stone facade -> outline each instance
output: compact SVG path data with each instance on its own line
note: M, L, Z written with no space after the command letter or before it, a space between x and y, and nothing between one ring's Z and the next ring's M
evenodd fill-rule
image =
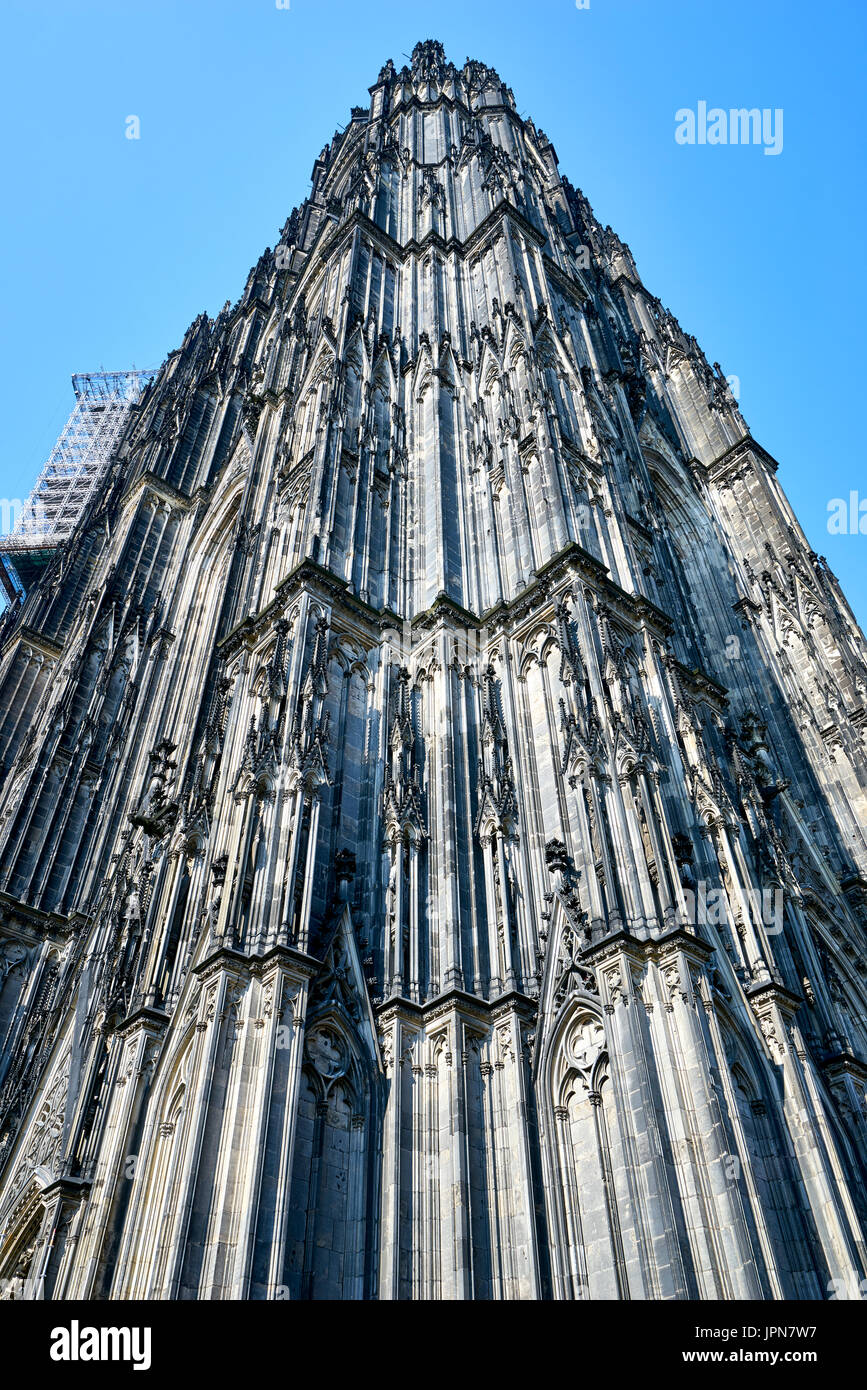
M765 450L752 439L724 377L640 280L629 250L558 170L554 148L483 62L454 67L430 40L398 72L391 62L313 166L312 191L253 269L237 304L195 322L136 407L96 501L41 581L6 613L0 632L0 1286L7 1297L118 1299L767 1299L857 1297L865 1271L867 856L867 648L832 574L808 546Z

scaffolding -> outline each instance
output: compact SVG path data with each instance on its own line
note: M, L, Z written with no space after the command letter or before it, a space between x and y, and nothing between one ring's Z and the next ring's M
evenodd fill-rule
M72 380L76 403L9 535L0 538L0 580L10 599L27 590L61 544L66 541L104 477L127 420L128 413L155 374L155 369L74 374Z

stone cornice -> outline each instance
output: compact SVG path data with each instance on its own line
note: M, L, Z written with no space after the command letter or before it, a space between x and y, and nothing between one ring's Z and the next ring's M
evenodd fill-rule
M624 518L628 525L642 536L649 541L653 541L653 534L646 525L633 515L629 513L624 513Z
M308 592L365 625L373 637L389 626L401 626L403 618L388 609L376 609L352 593L346 580L310 559L304 559L276 586L275 596L263 609L240 620L230 632L215 645L225 657L231 657L244 646L252 647L260 636L283 614L292 597L299 592Z
M361 210L356 209L324 239L318 249L316 261L309 260L306 269L313 273L319 269L320 264L324 264L339 247L342 241L359 228L373 240L385 254L401 263L406 258L404 246L376 224Z
M723 713L728 707L728 693L727 688L721 685L700 668L696 667L689 668L672 656L671 663L676 670L681 681L693 697L708 698L712 700Z
M366 623L375 631L393 622L399 624L404 620L387 608L375 608L353 593L348 581L310 559L301 561L278 585L275 591L276 597L284 606L293 594L303 590L316 593Z
M529 1022L535 1018L537 1011L537 1001L516 990L489 1000L460 989L451 989L421 1004L401 996L392 996L373 1007L378 1024L383 1025L395 1019L421 1027L448 1013L457 1012L464 1018L488 1026L503 1014L514 1011L519 1012Z
M13 631L4 645L3 650L3 655L17 643L22 643L38 650L49 660L55 660L62 656L64 650L63 646L34 629L30 628L25 625Z
M677 927L660 936L649 938L638 938L626 929L621 929L584 948L581 953L581 960L597 966L623 952L637 961L650 960L658 961L679 950L690 956L697 963L706 965L714 954L715 946L682 927Z
M583 280L578 274L565 271L562 267L558 266L547 253L543 253L543 262L547 273L554 282L581 306L592 299L590 292Z
M709 463L703 466L704 475L710 483L718 486L724 483L745 463L754 465L756 459L760 461L774 474L779 466L774 457L748 434L724 451Z
M621 273L613 279L608 281L610 290L619 290L623 284L634 291L641 291L653 301L654 298L639 279L634 280L625 274Z
M674 621L646 596L621 589L611 578L607 567L574 541L539 568L531 582L511 599L503 599L479 616L441 590L429 607L409 619L412 630L430 631L443 620L464 628L513 628L552 600L552 589L565 580L570 568L577 568L586 581L614 608L620 618L634 628L648 627L663 641L674 629ZM275 596L266 607L240 621L216 646L224 656L232 656L245 645L250 646L284 611L293 593L308 591L365 624L374 633L403 624L405 619L391 610L374 608L352 593L348 581L310 559L302 560L276 587ZM726 690L703 672L678 665L683 678L725 704Z
M773 1003L777 1004L784 1013L793 1014L798 1007L804 1002L803 997L795 994L780 983L770 979L763 982L747 986L745 992L753 1008L757 1010L768 1004Z
M581 955L582 961L598 966L622 953L632 956L636 960L644 960L648 950L654 943L650 940L638 938L625 929L621 929L582 949Z
M620 617L637 628L642 625L650 626L662 640L674 630L674 621L644 595L627 593L612 579L606 566L575 542L571 542L537 570L535 579L513 599L503 600L483 614L481 622L485 625L521 622L537 606L550 601L552 589L566 578L570 567L576 567L587 581L617 612Z
M520 129L524 129L525 123L515 108L502 102L494 103L477 108L471 108L462 98L449 96L441 90L439 95L431 101L424 101L414 94L408 97L402 95L383 117L390 125L398 115L413 109L429 113L435 111L442 104L452 111L461 111L470 119L483 115L500 115L505 114L514 120Z
M41 1190L40 1199L50 1204L52 1200L57 1198L80 1202L88 1196L91 1188L91 1181L82 1177L60 1176L49 1183Z
M413 256L421 255L433 245L445 254L454 252L463 257L476 253L486 238L494 233L505 218L509 218L532 240L541 248L547 243L547 238L508 199L504 199L493 208L464 240L453 236L446 238L434 231L427 233L421 240L411 239L405 243L399 243L358 209L354 210L317 249L317 259L308 261L307 269L311 275L316 273L340 247L341 242L359 228L380 246L382 251L401 263ZM546 265L553 277L559 279L572 295L577 294L582 302L590 297L582 282L574 280L546 256ZM300 291L303 287L300 281L295 290Z
M415 614L411 620L411 627L426 630L434 628L439 622L448 621L461 626L479 629L485 624L483 620L441 590L428 608Z
M162 501L186 511L194 504L192 498L150 471L147 471L137 476L120 498L119 505L121 509L138 498L141 493L146 491L151 493Z
M79 914L72 914L67 917L29 905L4 892L0 892L0 923L8 925L10 918L20 918L21 924L53 939L64 938L80 923L87 924L91 920Z
M509 217L532 240L541 248L547 243L547 237L527 219L507 198L498 203L466 239L463 243L454 239L457 246L467 254L475 250L477 246L497 225L505 217Z
M653 947L652 955L656 958L661 958L674 951L679 950L690 956L697 962L706 964L714 954L715 946L682 927L677 927L646 944Z
M115 1031L119 1036L125 1038L138 1029L145 1028L154 1033L162 1033L169 1023L169 1015L160 1009L147 1006L142 1006L131 1013L116 1026Z
M732 604L732 609L736 613L746 622L751 621L751 614L758 615L762 614L762 606L754 600L746 596L744 596Z
M867 1064L848 1052L841 1052L824 1058L820 1062L821 1068L829 1078L836 1080L845 1075L850 1075L862 1082L867 1082Z
M236 975L245 972L260 974L272 964L281 964L309 978L316 974L322 966L322 961L293 947L277 945L262 953L248 954L233 948L219 947L194 968L192 973L205 980L222 970L227 970Z

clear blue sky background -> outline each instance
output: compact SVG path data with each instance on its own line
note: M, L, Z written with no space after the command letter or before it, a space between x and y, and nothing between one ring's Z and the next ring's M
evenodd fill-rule
M864 406L865 22L865 0L726 0L591 0L587 11L567 0L360 4L341 0L293 0L285 11L272 0L39 0L3 0L4 62L1 96L5 216L1 224L5 327L0 344L0 497L25 497L72 405L71 372L158 365L196 315L236 298L250 266L308 190L313 160L391 56L399 66L419 38L440 38L453 61L475 56L495 66L514 90L519 107L554 140L562 169L631 246L645 282L741 385L741 405L754 436L781 461L781 477L814 548L828 557L863 624L867 619L866 536L829 536L826 528L829 499L867 490L861 422ZM681 147L674 141L674 111L703 100L710 106L784 108L784 150L777 158L750 147ZM140 117L141 140L125 139L125 117Z

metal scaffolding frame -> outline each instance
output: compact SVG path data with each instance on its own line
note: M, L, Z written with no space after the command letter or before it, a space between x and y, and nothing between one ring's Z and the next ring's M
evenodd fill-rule
M76 404L15 523L12 533L0 542L0 550L11 556L34 549L55 548L67 539L105 474L114 449L125 425L129 411L155 374L155 369L134 370L75 374L72 378Z

